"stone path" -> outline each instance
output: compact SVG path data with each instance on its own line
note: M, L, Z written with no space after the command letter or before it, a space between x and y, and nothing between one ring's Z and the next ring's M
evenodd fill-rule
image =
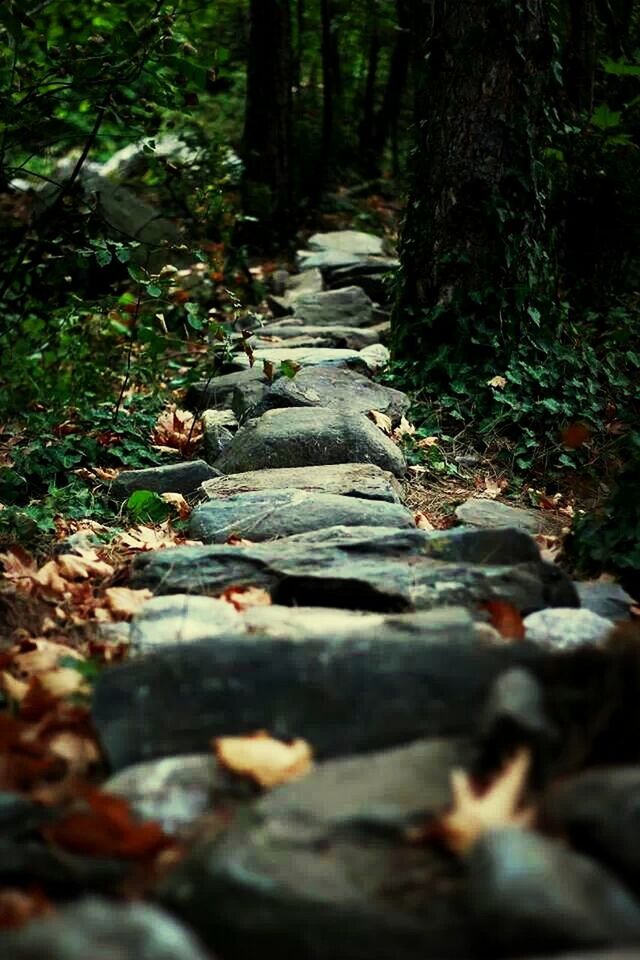
M140 817L159 820L170 834L201 837L182 864L157 888L156 906L117 906L90 899L7 939L3 957L81 960L114 956L155 960L252 960L258 955L291 956L301 960L417 960L571 953L573 960L638 956L602 948L640 942L640 856L635 819L640 767L579 773L604 737L633 745L613 752L621 764L638 762L640 723L622 709L603 720L592 745L587 731L617 669L614 652L602 650L603 640L629 604L618 588L575 586L561 569L539 559L537 514L477 499L459 508L459 528L431 533L416 528L399 483L407 469L400 449L367 415L378 410L396 427L409 407L408 397L373 380L387 360L383 274L393 265L377 238L348 231L312 237L297 274L272 302L276 317L255 330L255 366L247 369L244 356L222 373L192 386L185 401L196 409L204 406L205 460L121 474L111 492L122 499L138 488L196 496L188 534L204 544L139 555L131 584L155 593L130 625L130 661L102 673L95 692L94 721L114 774L106 788L127 797ZM533 756L532 793L541 797L546 834L518 827L486 832L463 862L436 844L409 844L406 831L451 805L451 771L460 765L482 778L495 772L515 747L525 745ZM219 767L209 747L212 737L264 730L281 739L306 737L318 762L306 778L263 794ZM491 612L506 602L525 617L527 640L508 644L490 624ZM231 587L256 587L268 592L272 604L239 610L217 597ZM282 359L300 364L296 377L278 376ZM262 358L276 367L273 381L264 374ZM545 789L561 773L561 787ZM251 542L229 545L231 535Z

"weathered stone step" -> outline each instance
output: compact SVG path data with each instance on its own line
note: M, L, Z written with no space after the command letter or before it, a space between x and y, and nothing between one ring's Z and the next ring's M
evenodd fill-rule
M317 407L268 410L260 419L252 419L241 428L214 466L223 473L236 473L263 468L279 468L313 466L353 462L372 463L401 477L405 472L406 464L398 447L375 426L363 413L344 413L336 409Z
M294 378L281 377L271 386L257 391L254 380L238 386L233 396L233 406L241 419L260 416L269 409L285 407L312 407L337 408L343 413L367 413L377 411L389 416L393 426L397 426L410 405L410 399L406 394L396 389L378 384L367 377L346 369L319 366L301 369Z
M269 338L275 338L279 341L286 341L287 348L318 347L341 348L360 350L372 344L380 342L378 327L362 328L343 326L335 326L307 325L301 321L293 324L269 324L256 330L251 339L251 344L254 349L265 349L278 346L277 342L269 342Z
M201 488L202 492L211 499L252 491L275 489L299 489L399 504L404 499L401 483L390 473L373 464L344 463L318 466L255 470L218 477L205 481Z
M339 363L366 374L375 375L383 371L389 363L389 351L381 343L375 343L358 351L338 348L313 347L309 348L278 346L255 350L251 361L246 354L241 353L234 356L232 363L236 370L248 369L252 364L261 367L264 361L274 365L276 372L280 364L286 361L305 367Z
M506 547L518 533L507 530L504 540L483 541L484 562L477 562L481 551L465 536L431 535L420 530L356 527L335 527L289 537L275 542L240 547L221 545L180 548L137 556L132 567L132 585L151 588L156 593L199 593L216 596L231 586L259 586L269 591L274 602L289 605L313 605L388 612L423 610L458 604L475 610L481 603L495 599L505 600L524 614L550 606L578 606L577 593L565 574L554 566L530 558L530 540L525 536L520 555L529 558L521 561L515 551L506 559ZM474 560L454 560L467 554Z
M325 528L337 524L347 526L372 526L376 524L387 527L415 528L413 514L401 505L304 490L275 489L235 494L225 498L218 498L196 508L191 515L188 528L191 538L202 540L205 544L224 543L233 535L259 542Z
M92 716L111 767L116 770L143 760L207 750L212 736L266 729L280 738L306 737L320 757L346 755L400 744L424 736L436 736L469 732L494 677L512 664L537 660L545 654L527 645L485 647L477 638L471 619L464 611L447 609L431 613L432 631L426 618L420 635L377 636L375 632L345 640L331 635L292 640L235 633L218 635L212 640L170 647L101 672L95 687ZM441 642L447 622L452 639Z

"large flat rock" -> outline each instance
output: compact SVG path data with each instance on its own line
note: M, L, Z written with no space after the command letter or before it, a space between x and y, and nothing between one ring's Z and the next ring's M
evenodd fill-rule
M470 526L485 528L509 527L522 530L532 534L538 534L547 531L553 526L553 522L541 511L517 507L489 499L477 497L468 500L456 508L455 514L459 521Z
M308 241L308 248L313 251L338 250L351 255L362 256L379 255L383 253L383 239L372 234L353 230L340 230L313 234Z
M403 494L401 485L391 473L373 464L344 463L318 466L255 470L213 478L202 485L202 491L210 500L245 492L275 489L300 489L394 503L401 502Z
M462 874L455 862L425 847L412 847L402 840L402 829L413 816L446 806L450 798L449 780L451 768L467 761L469 752L464 741L424 740L399 749L324 763L302 780L271 793L245 813L243 822L220 843L208 841L192 854L162 886L160 898L223 956L253 957L258 943L272 955L331 960L370 957L392 960L410 958L472 956Z
M291 318L291 322L285 323L271 324L255 329L254 335L257 339L261 349L268 347L263 338L274 338L287 341L287 347L316 347L343 348L354 350L360 350L372 344L380 342L380 338L377 327L361 328L341 325L337 326L315 325L306 324L304 321ZM278 344L272 343L268 346L277 346Z
M276 374L280 365L286 361L302 367L332 365L346 366L365 374L379 372L388 360L388 351L384 354L385 348L380 344L375 343L358 351L341 348L317 347L298 347L276 346L256 349L253 354L253 364L262 371L264 361L274 366ZM252 362L244 352L234 356L233 363L237 370L241 371L250 367Z
M412 513L401 505L304 490L275 489L240 493L226 497L219 497L197 507L190 516L189 529L190 536L206 543L224 543L233 535L257 542L326 528L338 524L345 526L372 526L376 524L387 527L412 528L415 524Z
M268 382L261 364L256 367L216 376L193 383L188 389L184 401L186 407L192 410L196 409L203 410L208 408L221 409L227 409L231 407L234 392L237 387L244 387L251 383L261 397L268 387Z
M110 495L119 499L124 499L137 490L149 490L157 493L174 492L186 495L196 492L199 486L206 480L217 476L218 472L203 460L196 460L180 463L140 469L122 471L110 485Z
M457 613L449 607L441 616L428 611L403 614L378 614L331 608L311 607L290 607L279 605L255 605L239 613L232 604L223 600L199 595L173 594L151 598L133 618L130 631L131 654L138 655L156 652L165 647L197 642L231 634L249 633L256 637L260 636L303 643L331 636L335 640L357 640L375 635L378 640L400 641L419 637L426 631L433 640L454 643L468 639L469 615L460 609Z
M524 614L550 606L576 606L578 602L574 587L563 572L552 565L531 559L497 562L457 561L456 556L475 556L469 540L449 538L440 533L433 537L418 529L340 527L287 537L276 542L237 547L224 545L179 548L136 557L131 573L134 586L151 588L155 593L199 593L216 596L231 586L260 586L269 592L274 602L286 605L330 606L381 612L400 612L460 605L476 611L484 601L503 599ZM497 546L493 555L501 556Z
M359 286L351 286L336 290L302 294L295 301L295 315L309 324L331 326L368 327L377 323L377 316L374 310L372 301Z
M0 933L0 955L7 960L107 960L215 960L209 952L204 950L193 935L170 915L156 906L146 903L120 904L94 897L88 897L58 910L51 916L35 919L18 930Z
M479 643L470 618L459 610L433 612L434 632L425 621L419 634L378 637L375 632L348 639L327 635L302 641L267 636L224 634L210 640L169 647L102 672L95 686L92 717L108 760L114 771L150 759L207 751L213 736L267 729L274 736L286 739L301 736L310 741L318 757L343 756L405 743L418 738L472 732L484 699L496 676L511 665L546 656L525 644L490 647ZM443 624L449 618L454 640L443 641Z
M215 465L223 474L236 473L263 468L282 468L358 462L374 464L401 477L406 468L404 458L396 445L387 437L363 414L352 414L329 408L311 407L269 410L260 419L252 419L241 428Z
M327 367L310 367L299 371L294 378L280 378L264 396L256 409L256 414L270 408L285 407L313 407L336 408L345 413L366 413L378 411L390 417L393 425L397 425L410 406L410 399L406 394L396 389L379 384L364 376L349 370Z

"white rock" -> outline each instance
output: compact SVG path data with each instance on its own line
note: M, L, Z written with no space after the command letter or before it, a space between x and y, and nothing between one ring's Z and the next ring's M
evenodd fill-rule
M601 646L614 626L613 622L596 614L589 610L569 607L567 608L548 608L531 614L525 618L526 639L538 645L554 650L567 650L587 646Z

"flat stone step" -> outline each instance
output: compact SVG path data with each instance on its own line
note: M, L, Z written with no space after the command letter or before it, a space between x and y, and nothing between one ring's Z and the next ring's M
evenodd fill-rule
M220 497L195 508L190 518L188 528L190 536L207 544L224 543L233 535L259 542L325 528L337 524L345 526L368 526L379 524L386 527L415 528L413 514L401 505L299 489L295 490L274 489L234 494L224 498Z
M234 407L244 418L261 415L268 409L288 407L320 407L339 410L343 413L359 414L377 411L390 417L393 426L397 426L410 407L410 398L403 392L377 383L369 378L350 370L330 367L308 367L299 371L294 378L281 377L267 390L258 395L252 382L239 386L234 394Z
M178 548L139 556L133 562L132 584L159 593L197 593L215 596L232 586L259 586L268 591L276 604L326 606L384 612L423 610L459 604L475 611L486 601L499 599L511 604L524 615L549 606L579 606L576 590L563 572L552 565L528 558L528 540L523 545L522 560L515 554L501 562L498 542L494 562L460 561L456 557L475 554L467 541L414 529L351 527L340 526L289 537L278 541L239 547L223 545ZM509 531L505 544L513 542L514 531Z
M244 492L274 489L300 489L392 503L402 502L403 496L402 486L393 474L373 464L345 463L317 466L256 470L213 478L202 485L201 490L207 497L213 499Z
M397 446L374 425L364 414L342 412L333 408L311 407L268 410L260 419L252 419L241 428L215 464L216 468L226 474L265 468L300 467L353 462L372 463L401 477L406 469L404 458Z

